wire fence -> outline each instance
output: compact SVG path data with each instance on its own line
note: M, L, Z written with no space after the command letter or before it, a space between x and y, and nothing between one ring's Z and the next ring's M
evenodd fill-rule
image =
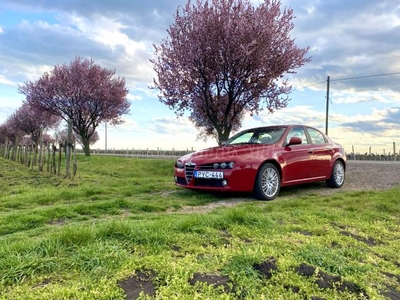
M152 158L178 158L187 154L197 151L192 148L184 150L174 150L176 149L168 150L162 150L161 148L153 149L136 149L122 149L100 150L101 149L92 150L91 154L98 155L107 155L124 156L129 157ZM78 149L78 154L80 151Z
M372 151L372 147L369 147L369 151L364 153L365 154L357 153L355 150L355 146L352 146L352 152L347 154L347 159L352 160L356 160L377 161L400 161L400 150L398 153L396 150L396 144L397 143L393 142L392 151L386 152L386 149L383 149L383 152L379 153L373 153Z
M43 147L42 151L38 148L35 152L35 148L21 146L7 147L4 145L0 145L0 154L5 158L16 161L31 168L36 167L40 170L60 175L61 161L62 151L51 146ZM176 159L178 158L196 151L195 149L177 150L173 149L167 150L159 148L155 149L112 149L108 150L100 149L93 149L91 152L92 155L105 155L136 158L161 159ZM347 160L370 161L400 161L400 151L396 153L396 146L393 142L393 152L386 152L384 148L382 153L373 153L370 146L368 153L356 153L354 145L352 148L352 152L346 154ZM76 155L83 154L83 149L75 149L74 164L76 164ZM76 175L74 171L72 175Z
M175 159L195 151L193 148L184 150L162 150L161 148L153 149L136 149L120 149L102 150L98 149L92 151L93 154L112 155L130 157L153 158L175 158ZM352 148L352 152L346 154L348 160L385 161L400 161L400 151L396 154L396 145L397 144L393 143L393 152L387 152L384 148L382 153L374 153L371 151L372 147L370 147L368 152L364 153L356 153L354 145Z
M60 144L58 149L55 144L47 145L41 145L38 147L31 145L12 145L7 143L5 144L0 144L0 156L6 159L22 164L31 169L36 169L60 176L71 178L70 172L68 169L64 175L62 170L65 163L67 154L63 145ZM72 153L73 157L72 174L72 179L75 177L77 169L76 151Z

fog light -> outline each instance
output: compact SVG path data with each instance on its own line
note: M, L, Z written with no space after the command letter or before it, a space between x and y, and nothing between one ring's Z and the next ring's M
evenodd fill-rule
M225 187L226 187L228 183L227 180L222 180L222 186Z
M228 165L224 162L222 163L221 164L221 168L224 168L222 169L226 168L226 165Z
M233 169L234 165L234 162L229 162L228 165L229 168Z
M174 176L174 181L177 182L178 182L178 180L177 176Z
M214 169L216 169L220 166L219 165L218 163L214 163L213 166Z

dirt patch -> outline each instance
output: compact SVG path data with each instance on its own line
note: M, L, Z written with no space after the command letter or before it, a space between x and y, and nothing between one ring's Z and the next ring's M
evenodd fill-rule
M135 275L118 282L118 285L124 290L126 297L125 299L130 300L137 299L141 293L151 296L156 296L156 287L153 282L155 275L154 271L138 271Z
M313 236L313 233L309 231L305 230L295 230L295 232L297 232L305 236Z
M347 281L343 281L340 276L334 276L317 269L313 266L302 263L301 265L296 268L296 272L302 276L311 277L315 278L315 282L319 288L324 289L335 289L341 292L345 292L345 291L359 295L363 299L369 299L367 293L360 287L356 284L352 282Z
M362 237L347 231L340 231L340 234L350 237L351 237L366 244L370 246L374 246L380 244L382 243L378 242L374 239L370 237L366 238L364 238Z
M200 206L184 206L177 210L174 208L169 209L167 212L170 213L180 212L181 213L206 213L210 211L219 207L233 207L241 203L248 201L252 201L253 199L249 197L240 197L240 194L235 197L234 195L230 195L231 197L225 194L218 194L218 196L225 197L229 197L229 199L210 203L206 205Z
M57 218L59 219L54 219L49 221L48 224L55 226L61 226L67 223L68 221L68 219L66 218Z
M299 275L306 277L313 278L315 282L320 289L334 289L340 292L345 292L355 294L360 299L370 299L365 290L355 283L344 280L339 276L332 275L322 271L311 265L303 263L294 268ZM125 291L125 299L130 300L137 299L141 294L151 296L156 296L157 287L154 283L156 272L149 270L139 271L134 275L118 282L118 285ZM195 273L188 281L189 284L196 287L200 290L202 285L207 285L219 290L223 293L229 293L236 294L238 290L234 283L230 280L229 276L217 274ZM271 257L260 263L253 265L253 269L258 271L261 277L267 280L271 279L274 274L278 269L276 258ZM381 295L389 299L394 300L400 299L400 293L392 286L386 285L385 289L380 291ZM301 287L290 285L284 285L285 289L290 290L293 294L301 293ZM396 279L400 283L400 276L389 273L384 273L385 276ZM314 295L308 299L319 300L325 299Z
M385 291L381 291L380 294L389 299L394 300L399 300L400 298L400 294L397 290L390 286L386 286L386 290Z
M205 284L213 286L215 288L220 288L225 292L227 293L234 292L234 288L231 288L232 285L228 276L213 274L195 273L191 279L189 280L189 284L194 286L199 283L201 284Z
M271 278L274 272L278 270L276 263L276 260L273 256L265 261L259 264L256 264L252 267L256 270L261 274L264 278L269 279Z
M400 293L397 289L392 286L388 285L386 285L386 289L382 291L379 293L389 299L394 300L399 300L400 298ZM400 275L396 275L389 273L385 272L384 275L390 278L395 278L400 285Z

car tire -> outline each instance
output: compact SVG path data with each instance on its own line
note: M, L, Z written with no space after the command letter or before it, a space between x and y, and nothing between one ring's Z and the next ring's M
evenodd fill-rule
M253 192L256 199L263 200L271 200L275 199L279 192L281 183L280 175L279 171L275 165L270 163L265 163L259 170L256 179Z
M337 160L334 164L332 170L331 177L327 180L326 181L327 186L334 188L339 188L344 184L345 176L345 169L344 164L341 160Z

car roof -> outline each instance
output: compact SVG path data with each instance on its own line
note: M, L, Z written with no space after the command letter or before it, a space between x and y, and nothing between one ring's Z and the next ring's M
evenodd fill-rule
M315 128L310 126L302 124L279 124L275 125L272 125L256 127L248 128L243 130L243 131L259 129L268 128L272 128L276 127L287 128L299 127L304 127Z

